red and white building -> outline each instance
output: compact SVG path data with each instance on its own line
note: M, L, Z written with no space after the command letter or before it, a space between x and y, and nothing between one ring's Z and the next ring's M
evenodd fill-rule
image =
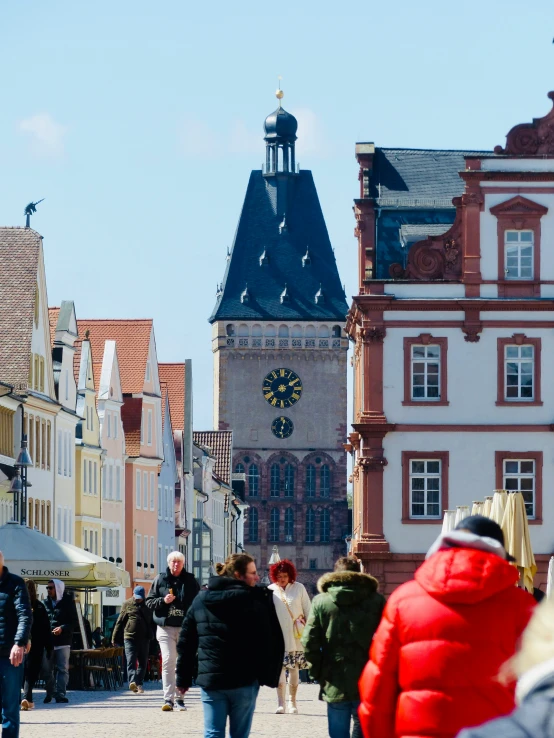
M443 510L480 500L497 488L522 491L525 498L533 546L539 569L534 585L545 587L547 562L554 549L554 386L548 379L554 359L554 109L544 117L512 128L504 145L489 154L468 154L459 176L461 197L455 198L456 218L448 231L411 244L405 263L389 265L390 278L378 278L377 206L368 189L375 148L372 144L357 144L361 191L355 203L359 249L360 287L349 312L347 331L356 342L353 360L355 380L354 424L347 448L353 454L353 549L363 560L368 570L381 579L386 595L412 575L441 529Z

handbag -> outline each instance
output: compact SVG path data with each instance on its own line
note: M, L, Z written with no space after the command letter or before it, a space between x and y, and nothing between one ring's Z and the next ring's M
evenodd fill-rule
M305 626L306 622L305 618L303 614L295 618L291 610L287 600L281 587L279 587L279 592L281 599L285 605L293 622L293 633L295 640L300 640L302 636Z

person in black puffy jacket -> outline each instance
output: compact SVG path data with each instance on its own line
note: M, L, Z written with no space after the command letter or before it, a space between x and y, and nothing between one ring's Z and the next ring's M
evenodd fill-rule
M65 585L60 579L52 579L47 584L48 596L44 603L50 622L52 636L53 650L50 658L47 663L46 694L44 702L49 704L54 696L56 703L69 703L66 693L69 676L69 662L73 633L78 624L75 602L71 593L65 591Z
M502 678L508 678L512 675L517 677L516 698L517 707L510 715L487 722L481 726L464 730L458 734L458 738L554 738L554 601L548 598L537 607L522 637L521 646L517 654L502 670Z
M177 687L183 693L189 689L196 671L196 658L198 654L196 684L200 686L204 712L205 734L213 738L224 738L228 716L230 721L230 737L245 738L249 735L259 687L265 685L275 688L278 684L284 653L284 641L274 607L272 593L264 587L256 587L259 580L254 559L246 554L234 554L223 564L217 564L219 576L211 577L207 589L196 597L183 623L178 644Z
M32 579L25 579L26 584L32 608L33 620L31 634L31 649L25 660L24 671L24 681L23 698L21 702L21 709L25 711L34 708L33 695L33 689L41 671L44 653L49 660L53 646L53 638L49 618L42 602L38 599L36 585Z
M0 696L2 735L8 738L18 738L20 719L20 701L23 672L23 658L29 642L32 620L32 613L28 593L23 579L16 575L10 573L4 565L4 557L0 550Z

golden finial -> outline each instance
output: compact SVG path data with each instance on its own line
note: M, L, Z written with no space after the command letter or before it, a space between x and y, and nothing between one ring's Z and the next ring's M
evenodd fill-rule
M284 96L284 92L281 89L281 80L282 78L279 74L278 78L279 82L278 83L278 88L275 94L277 98L279 101L279 107L281 107L281 101Z

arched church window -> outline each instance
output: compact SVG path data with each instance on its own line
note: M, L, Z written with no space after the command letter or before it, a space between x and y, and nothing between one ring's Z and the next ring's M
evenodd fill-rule
M328 543L330 540L330 513L329 509L323 509L320 514L320 543Z
M320 469L320 497L330 497L331 481L331 477L329 465L323 464Z
M274 325L272 324L268 324L265 328L265 335L269 337L275 337L276 333L276 330Z
M240 474L244 474L245 472L245 468L243 464L241 463L237 463L235 467L235 473Z
M293 464L286 464L284 470L284 497L293 497L294 495L295 470Z
M306 328L305 333L305 337L308 338L312 338L316 336L316 331L314 326L309 324Z
M254 507L250 507L248 513L248 534L250 542L258 542L258 510Z
M230 337L235 336L235 328L233 324L228 324L226 327L226 335Z
M323 325L319 327L319 329L318 334L320 338L328 338L329 336L329 329L327 325Z
M294 338L302 338L302 330L301 326L297 325L292 326L291 335Z
M252 337L261 337L262 335L262 330L261 325L257 324L256 324L252 326Z
M315 466L310 464L306 468L306 497L315 497L316 493L316 470Z
M284 528L285 540L286 543L292 543L294 540L294 512L292 508L288 508L285 512Z
M333 328L333 337L338 338L340 338L342 334L341 329L341 327L337 325L336 324Z
M306 512L305 538L305 543L313 543L315 540L315 512L312 508L308 508Z
M272 464L270 472L270 497L280 497L280 468L279 464Z
M259 470L257 464L251 464L248 470L248 488L250 496L258 496L259 488Z
M279 326L279 331L278 336L284 338L288 338L289 336L289 327L283 324Z
M273 508L270 513L269 530L269 535L268 540L272 542L278 542L279 540L280 527L279 512L279 508Z
M238 333L239 337L245 337L249 336L249 330L247 325L245 324L240 324L239 326Z

